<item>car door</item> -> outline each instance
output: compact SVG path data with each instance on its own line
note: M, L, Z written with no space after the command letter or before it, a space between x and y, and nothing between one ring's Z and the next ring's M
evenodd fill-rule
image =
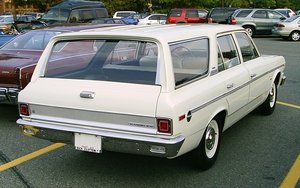
M253 42L247 34L243 32L236 32L235 35L238 44L240 48L241 55L243 60L243 63L249 72L250 76L250 90L249 101L252 101L259 98L261 96L268 91L268 89L270 86L270 82L272 81L271 76L272 75L265 70L270 70L271 62L264 57L263 56L259 56L259 54Z
M199 23L199 19L200 19L199 17L198 10L186 10L186 14L185 21L188 23Z
M267 11L265 10L257 10L253 13L252 18L253 18L253 22L254 22L256 26L256 30L259 31L265 31L269 30L270 24L270 20L267 15Z
M236 45L235 45L233 36L230 34L225 34L227 35L218 36L217 41L219 46L218 65L218 71L219 71L218 75L220 79L222 79L223 84L224 96L225 96L229 106L228 113L229 116L237 112L241 109L248 103L249 93L249 87L248 83L250 78L249 73L245 66L241 62Z

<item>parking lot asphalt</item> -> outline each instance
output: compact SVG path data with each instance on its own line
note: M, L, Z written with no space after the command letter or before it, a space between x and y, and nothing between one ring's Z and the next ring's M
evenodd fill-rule
M281 187L300 187L299 159L300 151L300 128L299 124L300 106L300 77L299 73L300 67L299 42L284 41L279 38L254 38L261 54L271 54L282 55L286 58L287 64L285 72L287 79L286 83L279 89L278 102L274 114L270 116L262 116L255 110L223 134L221 149L215 166L207 171L199 171L194 168L189 155L170 160L166 159L109 152L105 152L100 155L78 151L69 145L59 144L22 135L20 129L15 122L18 117L18 109L14 106L0 105L0 187L112 187Z

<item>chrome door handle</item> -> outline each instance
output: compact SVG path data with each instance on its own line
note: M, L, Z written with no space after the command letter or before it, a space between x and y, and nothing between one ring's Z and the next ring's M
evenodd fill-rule
M232 82L231 84L227 84L227 89L230 89L234 87L234 84Z
M80 93L80 97L82 98L93 99L95 97L95 93L91 91L83 91Z

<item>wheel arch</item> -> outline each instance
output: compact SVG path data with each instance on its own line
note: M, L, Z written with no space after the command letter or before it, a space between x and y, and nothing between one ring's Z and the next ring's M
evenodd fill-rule
M243 28L248 27L253 27L256 31L256 24L250 23L246 23L242 24L242 26Z
M222 130L221 132L223 132L223 130L224 127L227 114L227 110L225 109L220 109L218 110L211 116L210 121L216 117L218 117L221 122L221 126L223 127L220 127L220 130Z
M274 76L272 82L273 83L274 82L275 83L278 88L280 84L280 82L281 80L283 75L281 71L280 70L276 70L274 74Z

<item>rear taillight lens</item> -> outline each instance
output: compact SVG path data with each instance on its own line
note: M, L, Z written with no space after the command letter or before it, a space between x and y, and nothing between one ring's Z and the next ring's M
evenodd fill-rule
M157 118L157 122L158 132L161 133L172 134L172 124L170 119L163 119L159 118L158 120Z
M237 24L236 23L236 19L233 17L232 16L231 23L233 25Z
M20 115L29 116L30 115L29 110L28 104L21 104L19 105Z
M276 24L273 26L278 27L285 27L285 25L281 24Z

